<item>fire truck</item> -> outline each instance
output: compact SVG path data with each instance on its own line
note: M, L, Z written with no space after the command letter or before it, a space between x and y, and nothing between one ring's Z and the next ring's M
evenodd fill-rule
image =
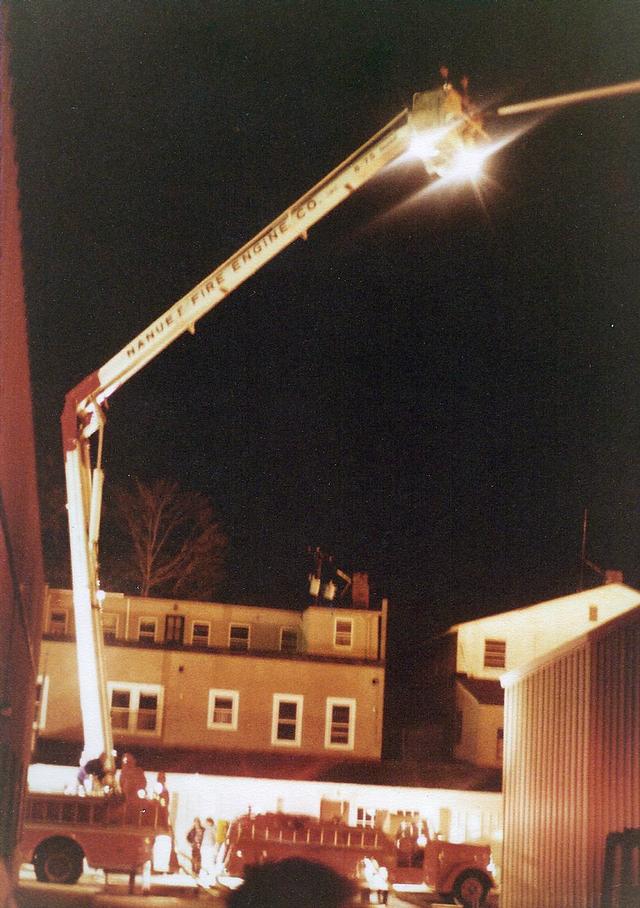
M469 144L464 137L466 124L463 114L452 116L451 104L414 104L415 113L406 109L193 288L107 362L68 393L61 418L67 500L78 675L84 744L80 765L106 754L105 770L114 773L114 752L105 664L98 548L104 475L102 457L107 402L112 394L185 332L195 333L195 323L274 257L300 237L306 239L310 228L391 162L406 154L426 164L429 173L443 174L447 160L453 166L456 154ZM84 858L94 867L138 868L164 819L154 812L154 824L147 825L152 813L143 813L145 823L132 824L111 798L64 796L55 798L29 794L22 852L34 863L38 878L60 882L78 880Z
M217 878L220 885L231 889L241 884L246 866L292 857L302 857L329 865L344 875L356 879L361 889L375 891L359 873L358 868L366 858L387 869L389 884L399 892L435 893L440 897L453 899L457 904L477 908L485 903L488 894L495 884L490 870L491 860L490 847L483 845L449 843L431 836L426 821L401 824L394 839L381 830L350 826L341 822L325 821L306 816L279 813L241 816L231 823L219 860L224 869Z
M157 800L143 799L133 802L117 796L85 796L62 794L45 794L30 792L26 798L23 831L20 844L22 860L33 864L36 877L41 882L76 883L82 873L85 861L92 868L129 874L132 888L135 875L148 865L156 870L167 870L172 841L166 805Z

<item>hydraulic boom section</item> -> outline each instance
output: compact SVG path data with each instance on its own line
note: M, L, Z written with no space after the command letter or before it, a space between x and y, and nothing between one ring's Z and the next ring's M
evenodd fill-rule
M435 134L428 155L418 152L430 172L440 174L447 154L461 142L466 122L464 112L452 117L449 101L445 123L423 111L411 114L405 109L325 177L173 305L99 369L68 393L61 420L64 451L78 667L84 739L83 761L105 754L111 769L113 745L104 664L98 561L100 507L103 478L101 460L102 436L105 420L103 404L117 389L186 331L194 332L196 322L257 271L298 238L305 238L311 227L394 160L410 150L413 137L425 129ZM96 464L92 466L91 437L98 432ZM437 165L430 169L426 157L437 154Z

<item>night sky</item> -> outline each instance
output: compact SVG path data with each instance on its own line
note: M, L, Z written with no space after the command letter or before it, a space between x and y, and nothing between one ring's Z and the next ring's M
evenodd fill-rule
M45 470L44 484L62 478L58 417L66 394L399 112L417 90L436 86L438 63L447 61L455 78L466 70L489 132L532 126L493 159L479 198L472 189L413 195L428 182L419 165L395 168L365 187L228 298L111 399L105 441L107 487L129 476L172 477L213 497L231 541L226 599L288 605L306 588L307 545L325 545L344 570L368 570L377 593L390 596L396 628L420 641L435 627L576 591L584 508L589 514L588 557L602 567L622 569L629 584L640 585L639 326L640 95L566 108L540 121L496 118L497 105L640 78L640 11L636 2L509 3L397 0L202 2L195 0L25 0L10 5L26 283L38 452L42 462L59 462L60 475Z

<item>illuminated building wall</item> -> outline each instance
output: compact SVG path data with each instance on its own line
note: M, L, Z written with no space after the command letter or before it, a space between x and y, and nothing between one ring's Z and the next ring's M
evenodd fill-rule
M103 604L106 642L105 654L115 745L120 750L125 747L242 750L288 754L320 754L329 758L379 759L381 754L385 672L381 633L386 611L345 608L316 607L300 612L248 606L139 598L108 594ZM69 591L50 590L40 665L44 694L38 728L40 741L79 742L81 738L78 683L69 666L74 664L73 613Z
M200 774L168 773L166 781L171 794L171 818L176 837L176 848L189 851L185 838L195 816L229 820L250 810L254 814L278 811L332 819L338 807L342 819L352 825L377 827L390 834L395 829L400 818L419 817L426 820L432 833L438 832L446 841L489 844L499 869L502 840L502 797L500 793L431 788L258 778ZM29 783L33 791L63 791L66 786L74 786L75 768L36 764L30 768ZM153 781L153 774L147 773L148 781Z
M530 606L460 624L450 630L457 632L456 672L472 677L499 679L504 672L518 667L614 617L640 605L640 592L620 583L612 583Z
M440 710L454 757L482 766L501 767L503 723L500 719L502 696L499 679L507 671L515 669L569 641L640 605L640 593L622 583L609 583L596 588L453 626L442 642L443 657L434 669L440 678L442 703L449 706Z
M640 608L635 608L541 658L505 676L504 808L503 908L599 908L605 839L608 833L640 825Z

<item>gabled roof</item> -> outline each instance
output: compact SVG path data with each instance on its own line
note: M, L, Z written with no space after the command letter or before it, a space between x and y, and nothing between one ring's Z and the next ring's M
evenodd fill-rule
M553 662L574 650L590 645L627 626L640 625L640 605L616 616L589 631L526 663L502 675L499 682L504 689L510 687L527 675L532 673L542 666Z
M499 617L504 618L511 615L523 614L530 610L538 610L542 607L556 607L560 608L564 605L582 602L589 604L622 603L630 609L640 604L640 592L623 583L614 582L606 584L557 598L527 605L503 612L495 613L455 624L448 628L444 635L455 633L461 628L476 624L480 624L486 620Z
M483 679L458 676L457 683L467 690L480 704L504 706L504 691L498 679Z

